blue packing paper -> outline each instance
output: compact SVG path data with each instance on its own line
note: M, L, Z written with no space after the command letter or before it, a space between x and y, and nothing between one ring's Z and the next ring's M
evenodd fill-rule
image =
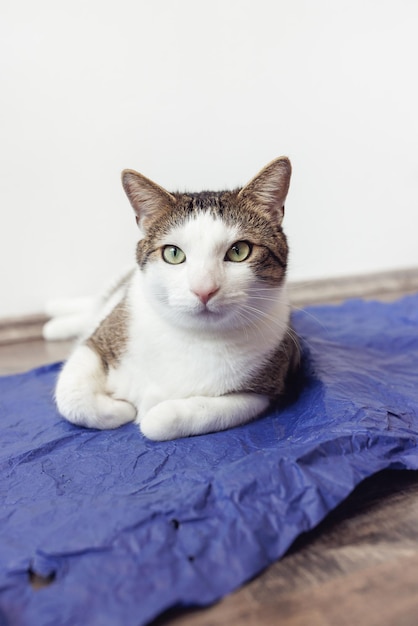
M133 423L113 431L86 430L62 420L54 407L53 391L60 364L38 368L27 373L0 378L0 623L22 626L42 625L137 626L145 624L171 606L207 605L230 592L284 554L298 535L314 527L365 478L385 468L418 469L418 294L390 304L352 300L338 306L312 307L294 314L293 321L304 347L305 382L297 401L250 424L222 432L169 442L152 442L145 439ZM29 571L55 580L40 591L31 588Z

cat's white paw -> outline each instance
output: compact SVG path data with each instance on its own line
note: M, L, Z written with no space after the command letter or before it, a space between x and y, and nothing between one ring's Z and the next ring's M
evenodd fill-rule
M136 408L129 402L125 400L116 399L104 394L98 394L97 399L98 423L97 427L103 429L113 429L135 420L137 413Z
M176 399L162 402L150 409L140 421L140 428L143 434L148 438L155 441L165 441L187 436L191 435L191 418L193 417L190 413L190 400Z
M246 423L262 413L268 406L270 400L267 396L249 393L234 393L216 397L202 396L196 396L180 399L172 399L161 402L150 409L140 421L140 428L144 435L150 439L158 441L170 440L185 437L219 431Z
M109 429L114 429L135 420L137 412L135 407L127 401L113 398L106 394L96 394L87 400L85 406L74 406L72 402L67 402L65 396L58 393L56 397L57 407L61 415L69 421L77 425L92 428L97 428L102 430Z

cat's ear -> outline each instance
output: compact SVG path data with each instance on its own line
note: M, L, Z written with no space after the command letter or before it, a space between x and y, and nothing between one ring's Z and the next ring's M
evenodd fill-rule
M266 209L281 222L284 215L284 206L289 187L291 174L291 165L290 160L286 157L279 157L271 162L265 167L244 187L240 191L238 195L238 199L246 199L260 205Z
M155 183L144 176L133 170L124 170L122 173L122 184L126 193L135 212L138 225L142 230L146 230L148 222L159 213L171 209L176 202L175 197L167 191Z

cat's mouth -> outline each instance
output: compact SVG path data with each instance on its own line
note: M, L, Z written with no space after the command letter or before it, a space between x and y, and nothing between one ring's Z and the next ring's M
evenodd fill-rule
M197 311L197 315L200 317L206 317L210 318L214 317L218 317L221 315L220 311L214 310L210 308L206 305L204 305Z
M207 304L203 304L195 309L194 308L193 315L197 320L213 321L218 320L224 316L224 312L220 307L215 307L209 303Z

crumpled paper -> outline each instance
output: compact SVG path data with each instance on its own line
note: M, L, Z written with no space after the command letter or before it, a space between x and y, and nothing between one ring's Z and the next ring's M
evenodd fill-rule
M59 417L53 403L53 389L60 364L43 367L24 374L0 378L0 624L31 625L137 626L148 622L171 606L206 605L229 593L285 553L298 535L314 527L365 478L384 468L418 468L418 294L390 304L349 300L341 306L312 307L294 314L294 325L303 342L305 381L297 401L250 424L223 432L163 443L147 441L133 424L109 432L78 428ZM30 572L54 579L50 585L35 591L30 583Z

